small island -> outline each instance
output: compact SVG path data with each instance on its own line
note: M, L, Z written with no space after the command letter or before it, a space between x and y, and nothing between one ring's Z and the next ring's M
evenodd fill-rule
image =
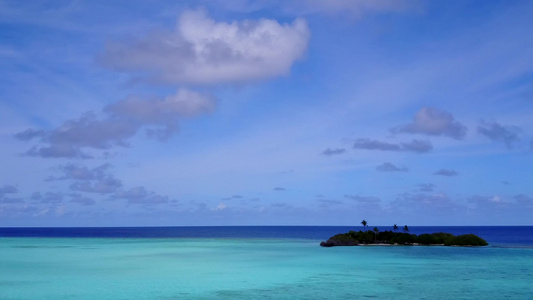
M393 230L381 231L376 227L372 230L366 230L367 224L366 220L361 221L365 229L356 232L352 231L345 233L337 234L331 237L326 241L322 241L319 245L324 247L343 246L372 245L424 245L428 246L432 245L451 246L485 246L489 244L479 236L472 234L465 234L456 236L450 233L439 232L430 234L426 233L418 235L409 233L408 225L403 226L403 232L399 232L398 226L394 223Z

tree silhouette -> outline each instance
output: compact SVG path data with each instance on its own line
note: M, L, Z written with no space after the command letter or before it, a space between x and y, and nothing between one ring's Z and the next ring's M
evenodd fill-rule
M365 231L366 231L366 227L368 223L366 222L368 221L364 220L360 223L364 226Z
M397 224L394 224L393 229L394 231L398 231L398 227Z
M403 231L407 233L408 231L409 233L409 229L407 225L405 225L403 229Z

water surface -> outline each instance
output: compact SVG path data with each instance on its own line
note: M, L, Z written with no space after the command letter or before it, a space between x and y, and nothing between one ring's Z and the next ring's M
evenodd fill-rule
M531 299L533 292L533 249L514 247L485 247L473 248L451 247L369 246L323 248L318 246L318 240L296 238L71 238L2 237L0 241L0 299L18 299L222 299L329 299L333 298L376 299Z

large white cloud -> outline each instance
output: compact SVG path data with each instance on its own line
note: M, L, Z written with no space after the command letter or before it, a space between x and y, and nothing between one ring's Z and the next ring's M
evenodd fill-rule
M218 22L210 18L202 11L185 11L179 18L175 30L150 34L138 40L110 43L100 58L104 65L117 70L127 72L151 82L162 83L208 85L226 83L239 83L260 80L288 74L293 63L304 55L307 48L310 32L305 20L297 19L289 24L281 24L274 20L269 19L234 21L230 23Z

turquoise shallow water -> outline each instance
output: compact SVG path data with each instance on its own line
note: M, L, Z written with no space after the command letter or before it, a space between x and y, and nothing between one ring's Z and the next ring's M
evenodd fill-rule
M334 298L373 299L532 299L533 292L533 249L484 247L478 248L444 247L370 246L321 248L316 240L286 239L224 239L182 238L160 239L26 238L0 238L0 299L165 299L329 299Z

